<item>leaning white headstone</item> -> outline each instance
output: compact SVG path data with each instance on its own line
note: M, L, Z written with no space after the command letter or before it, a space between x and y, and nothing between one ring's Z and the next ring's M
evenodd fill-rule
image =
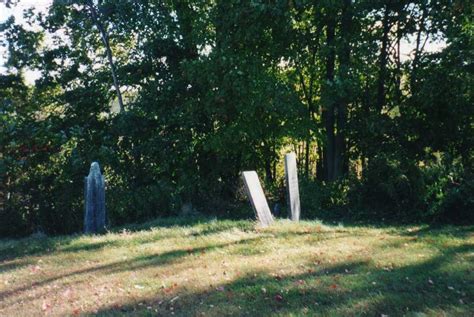
M300 207L300 199L299 192L298 177L296 159L296 153L290 153L285 155L285 173L287 192L287 200L289 212L292 220L295 221L299 221L300 217L301 208Z
M243 171L242 175L246 189L248 195L253 208L261 225L265 227L269 225L273 222L273 217L271 213L261 185L257 173L254 171Z
M84 233L99 233L105 231L106 227L105 193L105 177L101 174L99 165L96 161L91 164L89 175L84 179L85 183L85 205L84 228Z

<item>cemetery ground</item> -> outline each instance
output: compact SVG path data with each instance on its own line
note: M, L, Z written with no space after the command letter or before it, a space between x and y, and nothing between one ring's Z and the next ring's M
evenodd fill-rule
M39 236L16 240L0 240L0 316L74 315L193 316L350 316L354 315L383 316L474 316L474 226L434 228L427 226L383 227L348 225L325 225L319 222L302 222L296 224L286 220L278 220L270 227L263 229L256 227L255 222L205 219L178 219L152 221L145 225L120 228L101 236L78 235L48 238Z

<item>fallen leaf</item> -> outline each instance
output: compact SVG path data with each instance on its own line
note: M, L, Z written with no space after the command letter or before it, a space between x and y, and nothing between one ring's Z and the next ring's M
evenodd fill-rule
M49 302L43 301L42 308L43 311L45 311L51 308L51 304L47 303Z
M172 303L178 299L179 299L179 296L177 296L173 298L170 300L170 303Z
M66 298L70 297L71 293L72 293L70 288L66 289L63 293L62 296Z
M31 271L34 273L36 273L41 270L41 267L37 265L33 267L32 266Z
M281 302L283 301L283 296L280 294L276 294L278 295L274 295L276 296L274 297L276 301Z

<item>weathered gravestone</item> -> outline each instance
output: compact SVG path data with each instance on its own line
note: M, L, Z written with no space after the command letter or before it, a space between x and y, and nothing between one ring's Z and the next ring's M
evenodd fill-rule
M290 153L285 155L285 173L287 193L287 200L288 208L290 216L293 221L299 221L300 217L300 199L299 192L298 177L296 159L296 153Z
M256 172L254 171L243 171L242 175L246 189L248 195L252 206L254 210L261 225L265 227L269 225L273 222L273 217L271 213L261 185Z
M85 179L85 207L84 230L85 233L99 233L105 231L106 225L105 193L105 177L101 174L99 165L96 161L91 164L89 175Z

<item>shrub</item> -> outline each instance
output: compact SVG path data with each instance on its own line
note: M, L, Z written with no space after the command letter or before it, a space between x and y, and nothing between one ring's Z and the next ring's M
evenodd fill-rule
M300 177L300 193L302 217L310 219L318 218L321 219L339 219L346 216L347 199L348 185L348 181L342 181L330 183L322 182L304 177Z
M362 180L353 180L349 194L349 203L354 211L364 217L374 217L378 220L416 221L420 219L419 211L423 209L423 200L424 182L419 169L417 167L407 164L399 160L383 155L379 155L372 160L365 171Z

